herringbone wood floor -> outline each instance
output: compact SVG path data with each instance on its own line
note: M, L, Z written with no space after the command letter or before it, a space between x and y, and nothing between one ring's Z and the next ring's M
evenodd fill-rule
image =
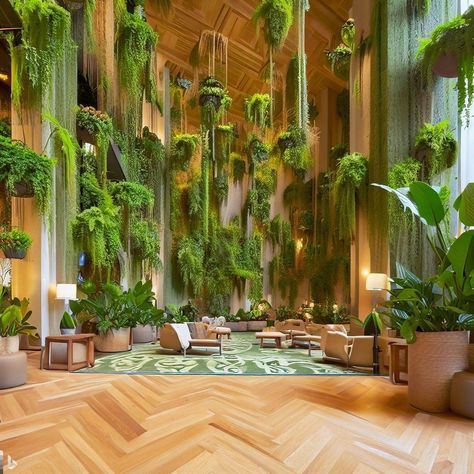
M451 415L433 416L417 412L407 406L406 387L393 386L386 379L370 377L345 377L133 376L71 374L38 370L38 353L30 356L29 384L21 388L3 391L0 396L0 448L19 463L14 472L69 472L206 473L310 472L321 473L403 473L407 472L465 473L474 472L474 423Z

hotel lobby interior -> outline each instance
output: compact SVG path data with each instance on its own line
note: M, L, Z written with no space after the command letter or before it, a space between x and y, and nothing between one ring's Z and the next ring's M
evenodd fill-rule
M355 473L474 473L474 157L474 0L0 0L0 472L51 473Z

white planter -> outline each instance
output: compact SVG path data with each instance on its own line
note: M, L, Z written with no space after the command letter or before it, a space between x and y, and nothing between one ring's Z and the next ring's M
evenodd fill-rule
M15 353L19 351L19 347L20 339L18 335L14 336L0 337L0 354L10 354Z
M132 328L132 340L134 344L143 343L149 343L155 341L155 327L150 325L139 325L136 327Z
M267 321L248 321L247 324L247 330L250 331L261 331L265 328L267 327Z
M434 413L443 412L449 410L450 402L450 383L454 374L466 369L468 365L469 335L468 331L454 331L452 332L418 332L416 343L408 345L408 397L411 405L423 411Z
M72 335L76 334L76 328L60 328L60 331L61 335Z

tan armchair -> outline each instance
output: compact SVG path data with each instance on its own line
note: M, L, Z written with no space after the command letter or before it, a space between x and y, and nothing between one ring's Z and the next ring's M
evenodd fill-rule
M275 321L275 329L277 332L281 332L298 331L306 332L305 322L303 320L295 319L286 319L288 320L280 321Z
M340 332L346 335L348 334L344 325L330 324L325 324L321 329L321 339L320 346L323 353L325 352L326 343L327 335L329 331Z
M351 337L342 332L328 331L326 335L325 348L323 359L329 362L341 362L352 367L372 367L373 363L373 336L357 336Z
M188 339L189 345L187 348L183 347L175 330L171 324L167 323L160 329L160 346L165 349L170 349L176 352L183 352L185 357L187 352L198 347L215 347L219 349L219 354L222 355L222 338L216 339L216 335L213 333L211 339L207 332L207 326L203 323L195 323L199 325L196 329L199 333L199 339L195 338Z

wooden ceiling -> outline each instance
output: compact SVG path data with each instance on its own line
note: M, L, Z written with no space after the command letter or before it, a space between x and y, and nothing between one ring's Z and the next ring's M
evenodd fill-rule
M251 19L259 0L173 0L173 9L167 17L161 15L152 2L148 2L147 18L152 26L160 35L158 50L167 58L171 73L192 79L193 75L189 60L190 53L203 30L216 30L229 38L228 55L228 88L233 100L233 104L229 119L234 120L241 118L245 96L268 89L261 77L268 59L268 52L263 40L263 34L257 35L255 26ZM328 87L339 92L346 84L333 74L323 52L340 44L340 29L348 17L353 0L310 0L311 7L306 16L306 50L308 58L308 79L309 97L317 97L319 91ZM276 68L284 77L291 57L297 49L297 31L293 27L283 48L275 57Z

